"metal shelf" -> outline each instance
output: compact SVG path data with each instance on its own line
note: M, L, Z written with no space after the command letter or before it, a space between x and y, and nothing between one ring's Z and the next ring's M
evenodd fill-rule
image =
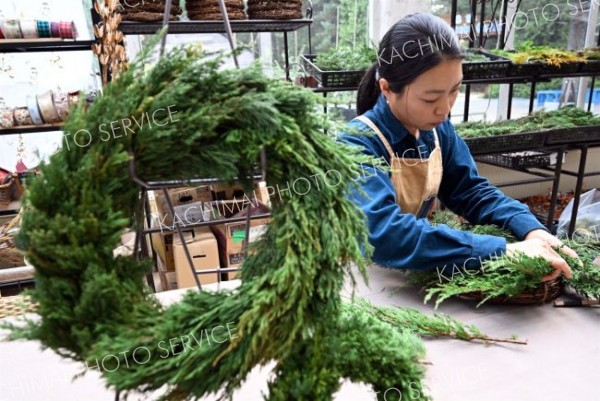
M240 20L230 21L233 33L252 32L292 32L311 24L313 20L307 19L299 19L295 20ZM220 33L226 33L223 21L218 20L216 21L177 21L169 22L168 33L183 34ZM162 29L162 22L156 22L148 23L142 22L125 21L120 24L119 29L124 35L142 35L153 34Z
M16 127L5 129L0 129L0 136L5 135L24 134L46 132L58 131L62 130L63 124L45 124L47 125L31 126L26 126Z
M97 42L94 40L81 40L77 41L71 40L61 40L31 39L27 40L17 39L12 40L0 40L0 53L12 53L35 52L75 51L84 51L91 50L91 45Z

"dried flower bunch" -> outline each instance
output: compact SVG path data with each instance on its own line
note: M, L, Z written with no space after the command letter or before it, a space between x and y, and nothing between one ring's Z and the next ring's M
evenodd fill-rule
M128 68L128 64L123 43L124 34L118 30L122 17L118 11L119 7L119 0L96 0L94 4L95 9L102 19L102 23L94 26L94 33L96 38L100 39L100 43L94 44L92 47L93 52L99 57L102 71L102 79L103 85L107 85L109 73L111 74L111 79L116 79L120 73Z

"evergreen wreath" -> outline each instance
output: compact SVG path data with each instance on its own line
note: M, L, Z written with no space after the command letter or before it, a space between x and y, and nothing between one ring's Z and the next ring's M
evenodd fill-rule
M334 133L338 126L319 112L319 96L284 82L266 78L257 67L239 70L221 70L221 59L204 61L202 52L194 48L179 48L162 58L146 73L143 64L150 56L149 46L129 69L121 74L87 110L81 104L64 127L65 139L89 133L90 146L64 146L41 171L41 178L30 183L19 241L28 261L36 267L36 287L33 294L41 318L13 331L12 338L35 339L65 357L93 366L102 361L102 374L108 386L124 392L161 390L164 401L196 399L210 393L221 393L223 398L231 396L254 367L276 361L274 377L269 384L269 400L331 400L343 379L371 384L381 400L389 387L403 392L423 378L423 344L414 333L398 330L358 308L344 306L340 294L346 276L353 278L350 267L354 261L365 281L368 246L364 217L347 196L353 164L370 161L355 149L336 142L322 131ZM166 309L158 304L143 284L150 263L112 254L124 230L136 224L135 210L140 210L138 190L127 173L133 155L138 175L147 180L163 180L203 176L229 180L250 175L263 147L267 153L269 185L283 187L297 178L336 172L345 179L341 185L321 185L317 193L272 200L272 222L244 262L239 289L217 293L191 292L179 303ZM233 321L238 329L230 342L205 344L188 353L182 339L165 359L159 343L215 327ZM127 119L140 121L149 112L155 122L106 140L100 126ZM143 364L129 364L126 353L143 346L151 358ZM428 399L420 392L414 400Z

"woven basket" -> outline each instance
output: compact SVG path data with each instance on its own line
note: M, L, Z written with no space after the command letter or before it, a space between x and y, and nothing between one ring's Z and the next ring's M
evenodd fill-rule
M13 201L17 199L18 188L16 180L11 175L7 183L0 184L0 205L6 206Z
M32 302L30 298L26 296L18 295L19 296L4 297L0 297L0 319L5 318L11 316L18 316L27 313L35 312L37 305Z
M21 224L21 214L20 214L8 223L0 227L0 269L15 267L20 267L25 265L24 256L16 247L13 236L7 233Z
M547 282L540 283L534 290L528 291L513 297L504 296L491 298L485 302L487 303L494 304L508 304L531 305L541 305L552 301L558 297L562 292L563 288L562 279L558 278ZM481 301L486 297L480 292L475 292L473 293L463 294L458 296L458 298L473 301Z

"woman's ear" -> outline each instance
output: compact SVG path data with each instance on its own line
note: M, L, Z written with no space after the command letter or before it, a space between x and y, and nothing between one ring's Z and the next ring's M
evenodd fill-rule
M385 78L381 78L379 81L379 86L381 91L386 97L387 98L390 96L391 92L390 88L389 83Z

